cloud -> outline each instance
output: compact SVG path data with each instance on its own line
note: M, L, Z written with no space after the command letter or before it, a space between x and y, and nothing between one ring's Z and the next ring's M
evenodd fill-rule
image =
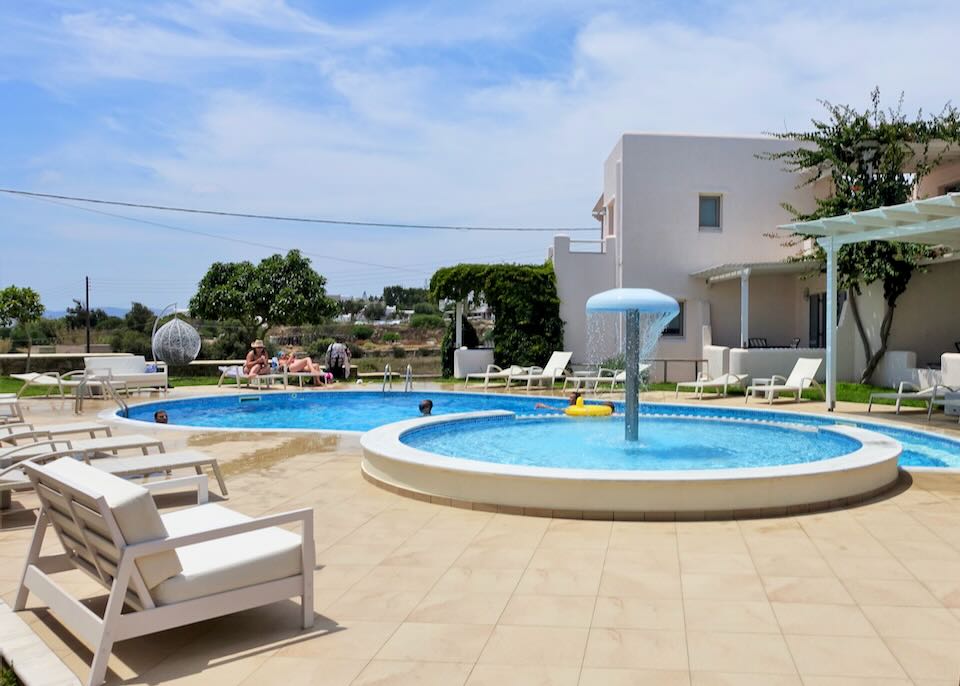
M175 204L364 219L438 223L593 226L590 212L601 187L602 162L622 131L643 131L753 134L803 128L821 112L818 97L865 107L870 89L879 84L888 103L907 90L907 109L938 109L948 97L956 51L949 23L930 20L950 10L946 2L905 5L870 3L670 3L504 2L369 9L365 4L339 16L275 0L199 1L143 5L105 5L96 10L59 14L57 23L19 18L45 28L1 50L14 53L25 77L68 99L103 92L110 96L81 104L97 116L90 127L51 143L38 135L31 167L8 185L48 184L60 190ZM270 240L316 253L402 266L409 270L349 266L316 258L334 290L373 291L388 282L418 283L440 264L480 257L542 259L550 234L447 234L220 223L202 224L245 238L268 235ZM213 257L250 253L250 249L180 236L175 244L198 246L180 258L179 269L193 282Z

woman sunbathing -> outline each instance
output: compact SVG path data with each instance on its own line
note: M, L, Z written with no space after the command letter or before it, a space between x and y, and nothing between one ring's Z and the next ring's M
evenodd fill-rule
M281 355L279 359L279 364L290 372L297 373L302 373L304 372L312 374L316 385L326 384L327 380L327 375L322 369L320 365L313 362L311 357L296 358L293 352L289 351L286 355Z

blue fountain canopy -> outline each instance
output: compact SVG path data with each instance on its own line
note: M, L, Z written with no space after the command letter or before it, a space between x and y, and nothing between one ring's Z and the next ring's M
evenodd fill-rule
M591 296L586 303L586 312L619 312L636 311L648 313L679 314L679 303L674 299L656 290L641 288L619 288L602 292Z

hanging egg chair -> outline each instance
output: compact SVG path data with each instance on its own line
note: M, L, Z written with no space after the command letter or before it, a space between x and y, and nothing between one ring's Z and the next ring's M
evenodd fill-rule
M152 338L152 349L154 358L169 365L185 365L196 359L201 347L201 339L197 330L187 323L181 320L177 316L158 328L156 326L163 314L161 313L154 325L154 330Z

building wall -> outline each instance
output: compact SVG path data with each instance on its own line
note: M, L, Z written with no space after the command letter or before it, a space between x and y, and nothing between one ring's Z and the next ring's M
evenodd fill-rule
M571 238L565 235L556 235L551 253L557 280L558 295L561 301L560 315L564 322L564 349L574 353L572 363L577 364L587 364L587 321L585 307L587 299L592 295L615 287L615 238L604 239L604 251L600 253L571 252Z
M803 300L799 277L788 275L751 275L749 282L749 337L765 337L771 346L788 346L794 337L801 336L801 346L807 346L806 327L806 316L807 302ZM713 284L709 288L709 297L713 344L732 348L740 346L740 279L732 279Z

